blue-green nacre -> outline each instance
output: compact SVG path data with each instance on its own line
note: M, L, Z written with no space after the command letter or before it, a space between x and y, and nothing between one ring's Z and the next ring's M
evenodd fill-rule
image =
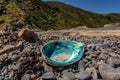
M79 42L73 41L53 41L51 42L50 42L43 46L42 50L41 51L45 57L47 62L55 66L65 66L73 63L76 62L81 59L82 56L84 51L83 45Z

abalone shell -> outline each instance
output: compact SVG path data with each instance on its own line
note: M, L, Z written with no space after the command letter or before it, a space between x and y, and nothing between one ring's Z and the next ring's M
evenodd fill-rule
M42 50L41 51L42 53L45 57L47 62L52 65L55 66L64 66L75 63L76 62L81 59L82 56L84 51L83 45L79 42L73 41L53 41L51 42L50 42L43 46Z

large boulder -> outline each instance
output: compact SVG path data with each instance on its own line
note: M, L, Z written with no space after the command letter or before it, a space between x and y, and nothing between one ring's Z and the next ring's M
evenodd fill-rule
M101 75L104 80L120 80L120 72L119 68L114 68L111 66L107 64L103 64L99 66L99 71Z
M18 37L19 37L27 41L31 41L32 42L37 40L38 38L37 34L35 32L28 29L23 29L18 33Z

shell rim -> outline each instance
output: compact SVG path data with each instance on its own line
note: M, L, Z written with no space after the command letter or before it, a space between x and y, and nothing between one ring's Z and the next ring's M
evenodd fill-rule
M40 52L41 50L42 55L45 59L45 62L53 66L67 66L77 62L78 61L83 57L84 49L83 44L80 42L68 40L54 40L50 41L46 43L42 46ZM73 42L80 43L83 48L82 49L81 56L76 60L70 63L64 64L56 64L53 62L52 61L54 60L52 60L45 55L42 51L45 46L50 43L55 42L57 41L59 42L62 41L66 41ZM55 62L57 62L56 60Z

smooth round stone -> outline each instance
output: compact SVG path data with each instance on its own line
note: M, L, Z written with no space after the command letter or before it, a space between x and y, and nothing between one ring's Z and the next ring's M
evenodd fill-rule
M80 70L84 70L85 66L85 63L81 60L80 62L79 60L78 66L78 70L82 71Z
M93 79L97 80L98 79L97 70L93 67L89 68L87 68L86 71L91 75Z
M75 78L82 80L89 79L91 77L89 73L86 71L82 71L78 73L75 75Z
M74 73L70 72L65 72L62 77L63 77L63 80L75 80L75 76Z
M44 73L41 77L43 79L55 79L55 76L53 72L46 72L48 73Z
M30 74L26 74L20 79L23 80L31 80L31 78Z
M16 54L12 56L11 59L13 61L19 58L19 55L16 55Z
M120 70L116 68L114 68L111 66L107 64L103 64L99 66L99 71L101 75L104 80L119 80L120 78Z
M45 57L47 62L52 65L55 66L64 66L72 64L76 62L81 59L82 56L84 51L82 43L81 43L74 41L52 41L54 42L50 42L43 46L42 50L41 51Z

